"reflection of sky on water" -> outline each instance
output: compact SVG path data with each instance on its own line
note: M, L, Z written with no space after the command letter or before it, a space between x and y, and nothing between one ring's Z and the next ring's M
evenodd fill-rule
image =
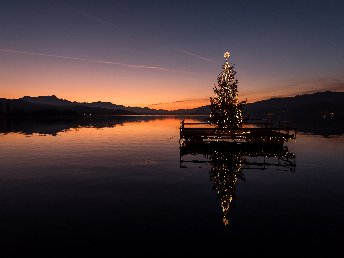
M313 245L319 246L319 254L339 249L339 240L343 231L343 200L344 166L342 159L344 153L343 136L332 138L299 134L295 142L288 143L289 151L296 154L296 173L270 168L263 170L245 170L245 181L237 180L235 203L230 212L230 227L226 230L222 223L222 215L209 176L210 164L198 164L181 169L179 162L179 118L169 118L126 123L121 126L101 128L86 128L70 129L53 136L26 135L17 133L0 134L0 202L1 206L0 219L2 247L33 245L40 243L48 245L55 241L64 244L72 243L85 248L90 243L95 247L107 247L115 241L119 252L124 252L124 246L129 242L134 242L142 248L130 251L134 253L144 251L148 254L152 252L151 242L157 243L156 247L178 254L183 246L187 252L199 254L227 254L226 248L219 248L220 244L235 247L234 253L247 252L264 249L267 253L288 247L290 252L307 253ZM290 238L294 240L293 245L288 245ZM273 243L267 247L265 240ZM244 249L247 244L253 248Z

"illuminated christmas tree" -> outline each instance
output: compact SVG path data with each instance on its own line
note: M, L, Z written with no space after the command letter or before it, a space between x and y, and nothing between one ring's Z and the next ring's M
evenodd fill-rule
M217 78L218 84L213 86L215 97L210 98L210 107L211 113L209 118L209 122L216 125L219 128L238 128L242 127L243 123L243 108L246 101L239 102L238 99L238 88L237 90L238 81L235 77L236 72L234 71L234 67L228 60L230 56L229 52L224 53L225 62L222 66L222 71Z

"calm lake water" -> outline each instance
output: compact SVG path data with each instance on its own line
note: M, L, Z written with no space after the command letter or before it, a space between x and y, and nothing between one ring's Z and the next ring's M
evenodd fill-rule
M259 255L284 256L315 256L319 255L340 256L344 227L344 136L327 137L299 133L296 140L286 144L290 155L287 163L277 158L251 157L247 154L226 152L224 156L231 160L229 171L221 172L222 164L214 162L214 157L201 154L180 156L179 143L179 124L182 118L170 117L134 117L94 122L53 121L43 123L35 121L3 123L0 138L0 255L43 253L48 257L54 254L111 254L115 257L138 256L232 256Z

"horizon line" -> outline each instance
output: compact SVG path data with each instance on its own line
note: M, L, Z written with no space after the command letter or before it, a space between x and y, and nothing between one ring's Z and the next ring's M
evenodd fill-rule
M68 101L73 103L76 102L81 104L85 103L87 104L101 102L106 103L110 103L114 105L122 106L126 107L147 108L158 110L162 110L171 111L186 109L191 109L204 107L209 105L203 105L192 108L184 108L168 109L158 108L160 109L152 108L149 106L160 105L167 105L171 104L172 105L178 103L184 103L188 102L204 100L210 98L201 98L189 99L179 100L168 102L163 102L159 103L151 104L145 106L139 105L141 106L131 106L122 104L118 104L114 103L111 101L103 101L99 100L95 101L89 101L91 102L86 101L78 100L80 101L65 99L67 98L58 97L54 94L50 95L41 95L33 96L25 95L21 97L17 98L4 98L0 97L0 99L17 100L19 100L25 97L37 98L40 97L55 97L60 100L63 100ZM252 104L258 102L276 98L283 98L294 97L302 95L306 95L320 93L331 92L333 93L338 92L344 92L344 91L338 91L324 90L322 91L305 91L301 93L284 95L274 96L272 96L252 102L248 102L247 104Z

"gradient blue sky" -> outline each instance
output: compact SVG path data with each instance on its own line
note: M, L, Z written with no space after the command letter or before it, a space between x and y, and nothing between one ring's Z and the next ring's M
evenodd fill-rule
M322 90L344 91L344 1L161 1L111 1L39 0L35 1L1 0L0 5L0 97L17 98L26 95L56 95L62 98L80 101L110 101L118 104L144 106L169 109L198 106L208 103L213 94L212 89L223 62L223 53L228 50L232 55L230 60L235 64L239 81L239 96L250 102L275 96L287 96Z

